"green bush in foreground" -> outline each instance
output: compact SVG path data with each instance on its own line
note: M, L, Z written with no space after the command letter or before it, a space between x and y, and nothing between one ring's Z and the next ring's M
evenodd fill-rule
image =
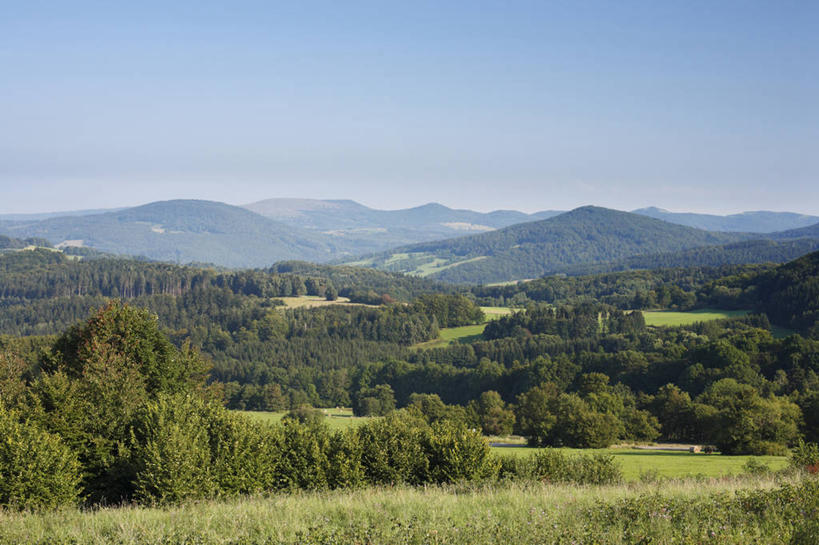
M16 413L6 411L0 405L0 506L15 509L50 509L75 504L78 500L81 477L81 467L76 456L58 437L47 432L29 422L20 422Z

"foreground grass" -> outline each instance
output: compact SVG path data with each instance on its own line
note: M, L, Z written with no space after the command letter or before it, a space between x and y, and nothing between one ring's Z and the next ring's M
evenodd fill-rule
M646 325L653 326L674 326L689 325L694 323L714 320L731 318L745 316L749 312L745 310L736 310L732 311L728 310L702 309L686 312L664 311L643 311Z
M815 489L800 490L806 481L769 478L669 481L659 485L640 484L590 487L505 483L487 487L369 488L363 490L288 494L264 498L247 498L193 503L166 509L141 508L129 506L88 511L72 510L40 514L0 513L0 543L47 544L89 543L134 544L257 544L268 543L339 544L447 543L452 544L635 543L787 543L802 521L799 509L815 509L809 501Z
M773 471L785 468L788 463L788 458L783 456L731 456L716 454L659 451L636 449L610 448L606 449L562 449L568 452L588 454L597 453L613 456L621 468L625 480L631 482L655 477L668 478L683 478L700 476L713 478L735 476L745 472L745 465L750 460L765 464ZM499 455L528 456L540 449L525 447L493 447L493 452Z

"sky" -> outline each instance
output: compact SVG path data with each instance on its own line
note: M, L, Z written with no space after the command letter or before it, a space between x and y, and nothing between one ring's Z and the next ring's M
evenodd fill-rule
M539 210L595 204L625 210L654 205L672 210L727 213L749 210L786 210L819 215L819 1L547 2L500 1L324 2L225 1L47 2L0 1L0 214L129 206L173 198L200 198L242 204L274 197L349 198L377 208L398 209L433 201L457 208Z

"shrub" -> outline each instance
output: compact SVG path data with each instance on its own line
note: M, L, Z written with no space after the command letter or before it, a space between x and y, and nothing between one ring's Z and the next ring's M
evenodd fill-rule
M303 424L293 419L283 419L281 425L275 428L276 445L274 455L277 460L273 478L276 487L280 489L307 489L311 490L322 489L328 486L327 475L329 463L327 455L329 448L329 434L325 424Z
M328 460L327 481L330 488L360 487L366 484L367 478L362 461L363 449L357 429L348 429L332 434L329 441L327 454Z
M391 414L384 418L371 421L359 429L359 437L362 450L361 459L367 479L374 484L398 484L402 483L419 484L426 481L428 473L428 460L421 445L426 424L421 420L402 414Z
M50 509L75 504L78 500L81 477L81 467L75 454L55 435L49 433L30 422L20 422L16 413L6 411L0 406L0 506L17 509Z
M446 421L440 421L425 431L423 439L423 446L428 462L428 480L439 483L448 483L486 479L496 476L499 468L498 463L491 453L488 443L478 432L469 430L465 426Z
M763 462L754 457L749 458L743 466L743 471L748 474L753 475L762 475L770 472L771 470L770 466Z
M524 463L517 466L520 478L533 479L553 483L598 484L614 484L622 481L622 473L613 456L600 454L574 454L568 455L557 449L546 448L532 455L529 464Z
M276 436L272 428L250 420L240 415L232 413L220 407L210 407L207 413L212 475L219 494L231 495L266 492L275 488L275 473L278 463L276 448Z
M819 444L815 443L806 443L801 439L791 452L790 462L791 466L795 467L802 470L806 470L811 473L819 473Z
M204 403L199 399L183 395L162 396L157 400L146 404L137 418L134 435L133 463L136 470L135 487L137 497L140 501L153 504L163 504L176 503L184 500L211 497L217 490L211 470L211 458L208 429Z

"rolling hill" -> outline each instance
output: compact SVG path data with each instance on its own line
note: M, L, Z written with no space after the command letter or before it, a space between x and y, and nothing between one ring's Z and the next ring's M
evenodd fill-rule
M635 209L633 213L647 216L673 223L706 230L719 231L759 233L771 233L805 227L819 223L819 217L788 212L753 211L723 216L717 215L690 213L677 213L654 207Z
M711 232L673 224L641 215L590 206L586 206L549 219L516 225L488 233L408 246L385 253L372 255L350 263L386 270L411 273L451 282L485 283L530 278L558 272L575 265L610 262L637 255L673 252L699 247L721 245L751 239L754 235L734 233Z
M359 253L374 252L408 244L454 237L472 233L486 232L520 223L538 220L559 215L561 211L544 211L532 214L508 210L501 210L485 213L468 210L452 209L437 203L431 203L412 208L395 210L383 210L373 209L351 200L326 200L277 198L244 205L247 209L269 218L292 226L315 231L348 241L360 249Z
M82 246L116 254L138 255L157 260L183 263L200 262L232 267L263 267L285 259L302 259L323 262L352 252L353 247L343 241L282 224L241 208L216 202L193 200L175 200L158 202L118 211L81 216L65 216L31 222L3 224L0 228L6 235L16 238L40 237L47 240L57 247Z

